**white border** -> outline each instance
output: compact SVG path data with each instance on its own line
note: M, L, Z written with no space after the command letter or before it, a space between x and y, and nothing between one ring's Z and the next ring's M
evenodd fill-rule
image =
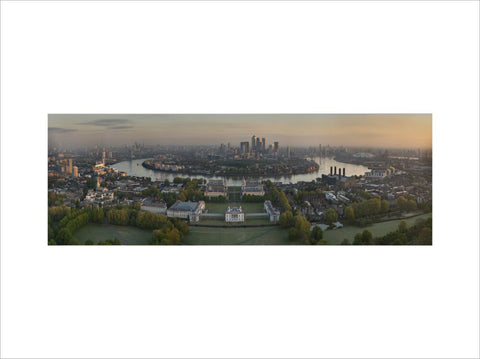
M478 146L479 2L324 2L2 2L1 173L1 290L1 356L6 357L358 357L478 358L479 316ZM47 113L215 113L433 113L434 139L434 245L430 247L375 248L331 247L176 247L63 248L46 247L46 148Z

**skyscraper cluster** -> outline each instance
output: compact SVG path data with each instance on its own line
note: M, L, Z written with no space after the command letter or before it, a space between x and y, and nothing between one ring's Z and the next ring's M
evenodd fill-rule
M240 143L240 149L242 154L264 154L269 153L274 154L278 154L280 149L279 142L275 142L269 146L268 146L266 137L261 138L253 135L250 142L246 141Z

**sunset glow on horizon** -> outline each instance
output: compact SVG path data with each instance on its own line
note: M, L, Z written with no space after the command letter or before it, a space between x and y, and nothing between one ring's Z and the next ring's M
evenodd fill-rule
M279 141L285 145L297 146L340 145L349 146L413 148L432 148L432 114L426 114L211 114L179 114L175 115L165 114L128 115L108 114L95 115L91 114L55 114L49 116L49 143L53 145L59 144L71 147L80 147L98 144L109 146L123 145L136 141L151 145L216 145L229 142L238 146L239 141L248 141L252 135L267 138L270 142Z

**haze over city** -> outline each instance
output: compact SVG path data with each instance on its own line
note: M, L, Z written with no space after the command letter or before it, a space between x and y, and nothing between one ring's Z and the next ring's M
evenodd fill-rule
M135 141L141 142L147 145L217 145L221 143L247 141L252 134L280 142L285 145L296 146L315 146L319 144L379 147L422 148L431 148L432 140L432 116L427 114L312 114L148 114L49 114L49 144L73 147L82 147L99 144L107 146L121 145Z

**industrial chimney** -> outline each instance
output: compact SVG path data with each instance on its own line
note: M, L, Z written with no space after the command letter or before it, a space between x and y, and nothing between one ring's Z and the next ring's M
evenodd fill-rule
M345 168L343 168L343 177L345 177Z
M331 165L330 170L330 175L333 175L333 168Z
M337 175L337 168L335 165L334 170L334 174Z

